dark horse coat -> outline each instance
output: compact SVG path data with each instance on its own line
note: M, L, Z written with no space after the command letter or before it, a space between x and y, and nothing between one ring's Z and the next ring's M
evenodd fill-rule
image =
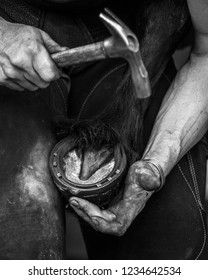
M97 122L104 124L100 136L108 135L112 146L114 140L122 142L128 154L129 164L140 157L143 147L142 132L148 136L152 124L143 127L145 114L155 115L157 109L152 102L162 98L160 95L161 85L159 81L167 65L171 55L189 27L189 18L186 1L174 0L142 0L121 2L113 1L108 6L132 28L138 36L144 61L150 76L153 93L151 100L139 101L134 99L128 69L125 62L120 60L105 61L98 63L79 66L67 70L71 78L71 89L69 95L64 81L60 80L51 84L48 89L41 90L35 95L28 92L17 93L3 87L0 88L0 163L0 258L5 259L58 259L64 257L64 235L63 202L51 178L48 168L48 155L57 141L55 131L62 138L69 132L73 132L78 139L77 143L86 146L93 141L97 149L106 144L106 137L90 136L94 133L86 133L84 142L80 142L80 128L87 124L90 132L97 128ZM200 195L192 181L188 160L184 158L182 171L190 186L180 187L186 183L178 169L173 171L167 182L168 186L154 197L123 238L112 238L90 232L89 226L85 230L85 240L98 240L100 248L98 252L87 243L90 258L157 258L191 259L200 257L205 245L206 234ZM41 28L50 34L52 38L62 45L73 47L100 40L109 35L97 18L99 9L89 7L84 11L39 8L26 3L22 0L0 0L0 15L7 20ZM196 147L194 151L195 159L201 168L202 176L205 168L205 161L201 151L204 147ZM204 187L204 177L196 174L198 185ZM68 130L68 118L79 122ZM185 206L184 201L189 202Z

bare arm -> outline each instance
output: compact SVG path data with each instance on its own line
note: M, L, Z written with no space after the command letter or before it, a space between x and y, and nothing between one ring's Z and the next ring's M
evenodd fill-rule
M76 212L80 216L97 230L106 233L118 235L123 235L136 217L142 210L150 197L160 186L162 177L160 173L162 173L166 176L185 153L201 138L208 128L208 0L188 0L188 2L195 30L195 41L190 58L178 74L167 93L157 117L149 142L144 153L143 160L136 162L131 166L126 178L124 193L122 199L116 204L105 211L101 211L98 207L84 200L72 197L69 202Z
M188 0L189 7L195 31L195 42L191 53L190 58L177 75L175 80L168 91L166 96L163 102L155 123L151 136L143 157L145 159L155 160L161 164L165 177L174 166L189 149L201 139L208 127L208 0Z

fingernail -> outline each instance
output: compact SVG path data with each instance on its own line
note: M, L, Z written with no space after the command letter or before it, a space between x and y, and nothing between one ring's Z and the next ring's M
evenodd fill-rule
M79 203L75 200L71 200L70 203L70 205L75 207L78 208L79 208Z
M98 220L93 218L92 221L94 225L98 226L99 225L99 221Z

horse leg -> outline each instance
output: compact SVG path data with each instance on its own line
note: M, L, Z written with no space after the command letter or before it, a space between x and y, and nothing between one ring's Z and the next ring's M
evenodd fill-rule
M48 167L48 156L55 141L52 129L50 111L45 102L48 97L48 90L43 90L40 94L35 96L28 92L24 93L18 93L2 87L0 90L0 179L0 259L61 259L64 255L64 227L63 220L64 216L62 204L59 194L51 179Z

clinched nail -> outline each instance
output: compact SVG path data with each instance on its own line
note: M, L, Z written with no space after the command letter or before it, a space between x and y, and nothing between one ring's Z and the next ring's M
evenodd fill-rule
M70 203L70 205L74 207L79 208L79 203L75 200L71 200Z

